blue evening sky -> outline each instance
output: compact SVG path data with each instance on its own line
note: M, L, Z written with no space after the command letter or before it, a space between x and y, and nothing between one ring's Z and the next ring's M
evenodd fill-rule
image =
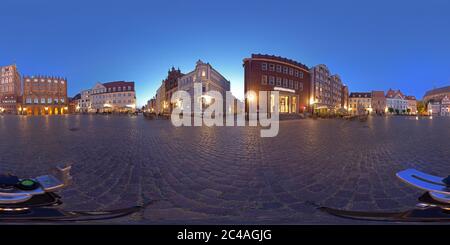
M231 82L232 92L239 98L243 98L243 76L242 59L253 53L265 53L278 55L299 61L309 66L324 63L335 73L339 74L352 91L361 91L398 89L421 98L427 89L450 84L450 0L402 1L383 0L371 1L342 0L316 1L275 1L247 0L234 1L178 0L152 1L122 0L118 1L74 0L70 1L52 0L2 0L0 7L0 66L16 62L22 75L44 74L66 76L69 80L69 97L84 89L91 88L97 82L127 80L136 81L138 104L142 105L151 98L170 67L178 67L184 72L192 71L198 59L209 62Z

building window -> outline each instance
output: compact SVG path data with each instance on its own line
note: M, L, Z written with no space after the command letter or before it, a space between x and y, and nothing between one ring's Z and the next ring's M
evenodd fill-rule
M289 75L293 76L294 75L294 71L293 68L289 68Z
M202 72L202 77L205 77L206 75L206 73L204 69Z
M130 85L129 87L128 85L128 89L129 91L132 90Z
M299 84L299 90L302 91L303 91L303 84L301 81Z
M283 72L284 74L288 74L288 67L283 67Z
M48 104L51 104L52 102L52 98L48 98L47 101Z
M286 87L287 89L288 85L288 80L289 79L285 78L283 80L283 87Z
M298 85L298 81L295 81L294 83L294 87L297 91L299 86Z
M266 85L267 83L267 75L262 75L261 84Z
M303 72L299 71L299 77L302 78L303 78Z
M299 76L299 71L297 70L294 71L294 76L297 77Z
M269 64L269 71L274 71L275 69L275 65L273 64Z
M39 102L38 98L35 98L34 100L34 104L38 104Z
M41 104L45 104L46 103L46 99L45 98L41 98Z
M276 79L276 84L277 86L281 86L282 80L282 78L278 77Z
M289 80L289 88L291 88L292 90L293 86L293 80Z
M32 102L31 98L26 98L26 102L27 104L31 104Z
M261 69L263 70L267 70L267 63L262 63L262 65Z
M274 85L275 83L275 77L274 76L270 76L269 79L269 83L270 85Z
M282 69L281 65L277 65L276 67L276 71L280 73L282 72Z

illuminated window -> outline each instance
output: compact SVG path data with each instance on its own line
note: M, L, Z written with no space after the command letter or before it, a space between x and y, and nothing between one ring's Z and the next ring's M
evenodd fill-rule
M206 75L206 73L203 69L202 73L202 77L205 77Z

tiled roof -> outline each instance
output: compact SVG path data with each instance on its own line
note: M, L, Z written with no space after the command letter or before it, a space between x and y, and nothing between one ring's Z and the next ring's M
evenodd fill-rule
M349 97L352 98L370 98L372 97L372 93L368 92L352 92Z
M450 86L446 86L446 87L439 88L427 91L425 95L426 96L430 96L443 93L450 93Z

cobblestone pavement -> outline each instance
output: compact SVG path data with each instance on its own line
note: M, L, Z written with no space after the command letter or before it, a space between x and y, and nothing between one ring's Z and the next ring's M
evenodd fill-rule
M315 205L323 205L354 210L399 210L413 206L421 193L397 180L394 174L400 170L412 167L438 175L450 175L450 164L449 159L450 119L439 118L415 120L404 117L371 118L365 123L340 120L300 120L280 122L280 132L276 138L259 138L260 129L253 127L196 127L174 128L169 121L157 120L148 120L142 117L73 115L73 116L35 117L0 116L0 172L12 172L25 178L47 173L50 168L60 163L73 163L74 185L60 193L65 201L64 208L71 210L91 210L116 208L139 204L152 200L157 201L144 211L125 218L107 221L111 223L156 224L332 224L365 223L333 217L316 210Z

